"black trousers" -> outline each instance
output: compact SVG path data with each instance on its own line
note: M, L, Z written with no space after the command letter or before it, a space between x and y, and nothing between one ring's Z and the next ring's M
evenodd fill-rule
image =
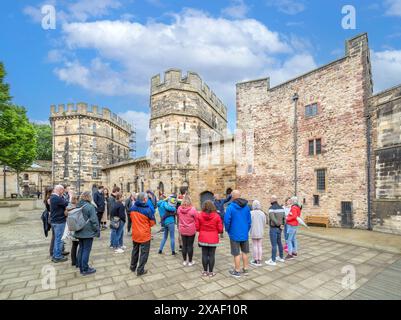
M137 271L137 274L141 274L144 272L144 268L147 262L149 254L151 241L150 241L143 243L139 243L133 242L133 248L131 258L131 266L130 266L132 271ZM139 260L139 265L138 263Z
M194 249L194 243L195 235L191 236L186 236L182 235L182 250L183 260L186 261L188 256L188 261L191 262L192 262L193 255Z
M77 254L79 243L79 241L72 241L71 254L71 261L73 266L78 264L77 259Z
M216 247L214 247L202 246L202 264L205 272L213 272L213 270L215 263L215 257Z
M102 222L101 222L104 212L97 212L97 216L99 224L99 226L102 226Z
M130 216L129 212L128 214L127 212L127 232L128 234L131 230L132 222Z

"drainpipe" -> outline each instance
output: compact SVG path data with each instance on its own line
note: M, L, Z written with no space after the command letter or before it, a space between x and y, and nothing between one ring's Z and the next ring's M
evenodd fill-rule
M373 230L372 223L372 216L371 195L371 116L369 113L366 118L367 118L367 128L366 132L367 146L367 199L368 221L368 230L371 231Z
M298 140L298 130L297 109L299 97L297 93L295 93L292 98L292 100L294 103L294 126L293 130L294 140L294 196L297 196L298 189L297 168L297 164L298 160L297 158Z

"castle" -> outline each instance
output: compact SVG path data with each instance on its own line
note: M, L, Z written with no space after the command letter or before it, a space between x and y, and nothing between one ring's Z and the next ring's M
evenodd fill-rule
M107 110L84 104L51 107L50 120L52 124L54 141L52 183L66 183L79 190L90 190L93 184L120 187L124 193L144 191L150 189L167 194L183 189L189 189L196 207L216 193L225 194L228 189L239 188L247 200L259 199L266 211L271 194L275 194L283 201L286 197L296 194L303 206L304 215L314 214L327 216L332 227L360 228L401 234L401 85L374 95L367 33L346 40L344 57L272 88L269 78L249 81L237 84L237 130L234 136L227 133L227 108L195 72L189 72L184 76L180 70L171 69L151 79L150 112L150 134L149 151L146 157L130 159L129 154L133 131L130 125Z

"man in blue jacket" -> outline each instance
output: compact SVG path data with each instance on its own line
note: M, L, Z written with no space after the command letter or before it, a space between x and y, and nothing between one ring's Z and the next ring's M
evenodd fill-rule
M221 199L219 194L216 194L215 193L213 202L217 210L217 211L221 218L224 223L225 208L225 204L231 201L232 197L229 193L225 199ZM224 236L224 229L223 232L220 236L222 239Z
M170 196L167 200L159 200L158 207L159 213L161 220L161 224L164 228L164 233L163 238L161 242L159 250L159 254L162 254L163 249L169 235L170 237L170 243L172 255L176 255L175 248L175 222L176 208L177 202L176 198Z
M243 265L242 274L244 275L248 275L248 264L249 242L249 233L251 226L251 215L247 200L241 198L241 193L237 190L235 190L231 193L232 197L232 201L227 208L224 218L224 224L230 238L231 252L234 258L234 270L230 270L230 274L235 277L241 277L241 272L240 268L241 262L241 252L242 254Z

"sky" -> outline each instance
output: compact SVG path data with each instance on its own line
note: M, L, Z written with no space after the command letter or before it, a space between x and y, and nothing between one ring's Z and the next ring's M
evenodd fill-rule
M345 40L364 32L368 32L373 70L374 91L378 92L401 83L401 0L325 0L143 0L1 0L0 5L0 61L4 62L14 102L25 107L31 120L40 123L48 123L50 105L84 102L109 108L136 126L137 135L137 157L146 154L149 113L150 78L172 67L197 72L228 108L229 129L235 130L235 83L247 80L270 77L272 85L276 85L344 56ZM342 11L347 4L355 9L355 25L351 29L343 27L343 20L347 21L349 11ZM47 11L41 12L50 6L55 9L55 28L43 28L43 21L48 22Z

